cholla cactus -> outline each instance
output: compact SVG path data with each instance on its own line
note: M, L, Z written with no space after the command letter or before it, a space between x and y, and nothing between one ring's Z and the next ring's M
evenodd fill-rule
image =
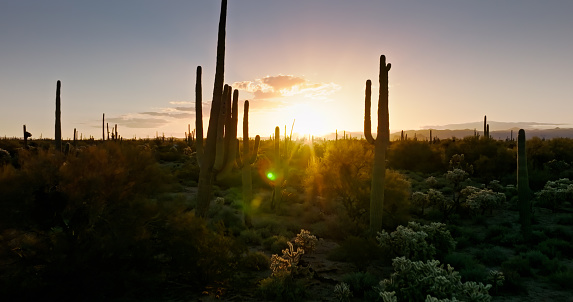
M429 204L428 195L423 193L424 192L414 192L412 195L411 200L412 198L412 203L416 206L420 207L421 209L421 213L422 217L424 215L424 211L425 209L428 205Z
M314 250L316 246L317 240L316 236L309 234L311 233L307 230L301 229L301 231L297 236L295 239L295 244L304 250L305 253L309 253L313 251Z
M5 150L0 148L0 167L1 167L10 163L11 161L11 156L9 152Z
M393 265L395 272L387 279L380 282L380 295L386 292L397 292L399 300L410 301L429 301L458 301L456 300L483 302L490 301L491 297L488 292L492 286L490 284L484 285L481 283L470 282L462 283L460 274L455 271L453 267L441 265L439 261L435 260L430 260L425 262L408 260L404 257L400 257L393 260Z
M466 200L466 204L472 211L476 212L481 210L481 214L484 214L486 210L490 210L490 213L495 208L499 207L506 199L505 193L500 193L494 192L489 189L477 190L477 191L473 192L468 196ZM471 186L472 190L477 188ZM462 195L463 194L466 189L462 191Z
M425 181L430 187L430 188L434 188L437 184L438 183L437 179L433 176L428 177Z
M337 300L340 301L350 301L350 299L353 295L349 285L343 282L341 283L336 285L334 289L334 293Z
M295 251L293 245L290 241L286 243L290 246L282 251L283 253L282 257L277 255L278 254L273 254L271 258L271 263L270 267L272 271L272 276L281 277L292 275L294 273L302 255L304 254L304 250L301 248L297 248Z
M505 276L504 276L503 272L502 272L495 270L490 270L489 272L488 281L492 283L494 289L497 293L498 288L502 286L505 280Z
M390 251L397 256L403 256L413 260L429 260L437 254L444 255L455 249L456 242L447 229L445 224L439 223L432 223L428 225L421 225L415 222L409 222L407 227L402 226L398 226L395 232L389 234L385 231L379 232L377 238L379 242L380 246Z
M422 231L415 231L409 228L402 226L398 226L396 230L390 234L385 231L378 232L377 240L378 240L380 246L391 253L396 256L404 256L410 259L419 260L423 260L432 258L436 252L434 247L428 244L426 240L427 234Z
M382 291L384 292L380 292L379 294L382 299L383 302L396 302L398 301L396 296L394 295L396 294L394 291L390 292Z

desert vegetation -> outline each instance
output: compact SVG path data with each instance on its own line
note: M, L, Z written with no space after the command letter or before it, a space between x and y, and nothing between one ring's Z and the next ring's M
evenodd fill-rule
M202 67L196 68L196 129L188 128L184 138L124 139L115 125L110 132L103 115L101 140L92 137L67 140L61 138L60 81L56 85L55 140L33 139L24 125L23 139L0 138L0 297L12 300L128 301L133 300L159 301L211 299L249 301L273 300L282 301L513 301L564 300L570 296L573 279L573 139L526 139L526 132L520 129L517 140L495 140L489 136L489 127L484 117L484 136L420 139L403 136L391 142L388 126L388 87L390 64L381 55L377 135L374 139L371 129L371 81L366 81L364 138L322 139L296 139L273 124L275 136L268 139L249 136L249 101L243 103L243 137L238 137L238 91L224 84L226 1L222 0L215 79L208 129L203 132L202 109Z

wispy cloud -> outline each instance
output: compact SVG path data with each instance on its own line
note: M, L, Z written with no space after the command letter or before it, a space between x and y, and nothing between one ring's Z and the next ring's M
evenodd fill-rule
M168 102L172 105L194 105L192 106L186 106L164 107L142 112L125 114L117 117L111 117L105 118L107 122L129 128L158 128L164 126L181 119L195 119L195 111L194 102ZM203 109L210 108L209 102L203 102Z
M253 94L255 100L262 100L301 95L302 96L315 99L322 99L340 89L340 86L334 83L314 83L305 78L291 75L279 75L275 76L267 76L263 78L252 81L248 81L236 82L232 84L233 88L249 92Z
M150 118L142 118L134 117L127 115L123 115L123 116L112 118L107 119L108 122L120 125L123 127L132 128L157 128L168 124L168 121L164 119Z

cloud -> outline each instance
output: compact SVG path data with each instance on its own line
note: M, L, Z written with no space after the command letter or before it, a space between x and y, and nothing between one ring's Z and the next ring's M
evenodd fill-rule
M184 101L170 101L169 104L176 105L183 105L194 104L194 102Z
M142 118L132 117L125 115L120 117L112 118L107 119L108 122L120 125L120 127L135 128L157 128L168 124L168 120L153 118Z
M231 85L236 89L253 93L255 99L259 100L301 95L305 97L316 99L322 99L340 89L340 86L334 83L313 83L303 77L299 77L291 75L279 75L275 76L269 76L253 81L248 81L236 82Z
M157 116L174 118L176 119L193 118L195 115L195 113L183 113L165 112L142 112L138 114L144 115Z
M180 111L195 111L195 107L194 106L192 107L176 107L173 109Z

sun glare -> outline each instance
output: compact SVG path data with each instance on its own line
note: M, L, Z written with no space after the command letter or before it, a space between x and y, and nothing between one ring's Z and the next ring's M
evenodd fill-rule
M326 102L320 104L325 108L322 108L316 104L301 103L292 106L287 109L285 113L293 117L295 121L294 125L293 132L304 136L310 135L315 136L322 136L335 131L335 126L331 124L333 121L329 121L327 112L329 112ZM287 128L287 132L291 130Z

